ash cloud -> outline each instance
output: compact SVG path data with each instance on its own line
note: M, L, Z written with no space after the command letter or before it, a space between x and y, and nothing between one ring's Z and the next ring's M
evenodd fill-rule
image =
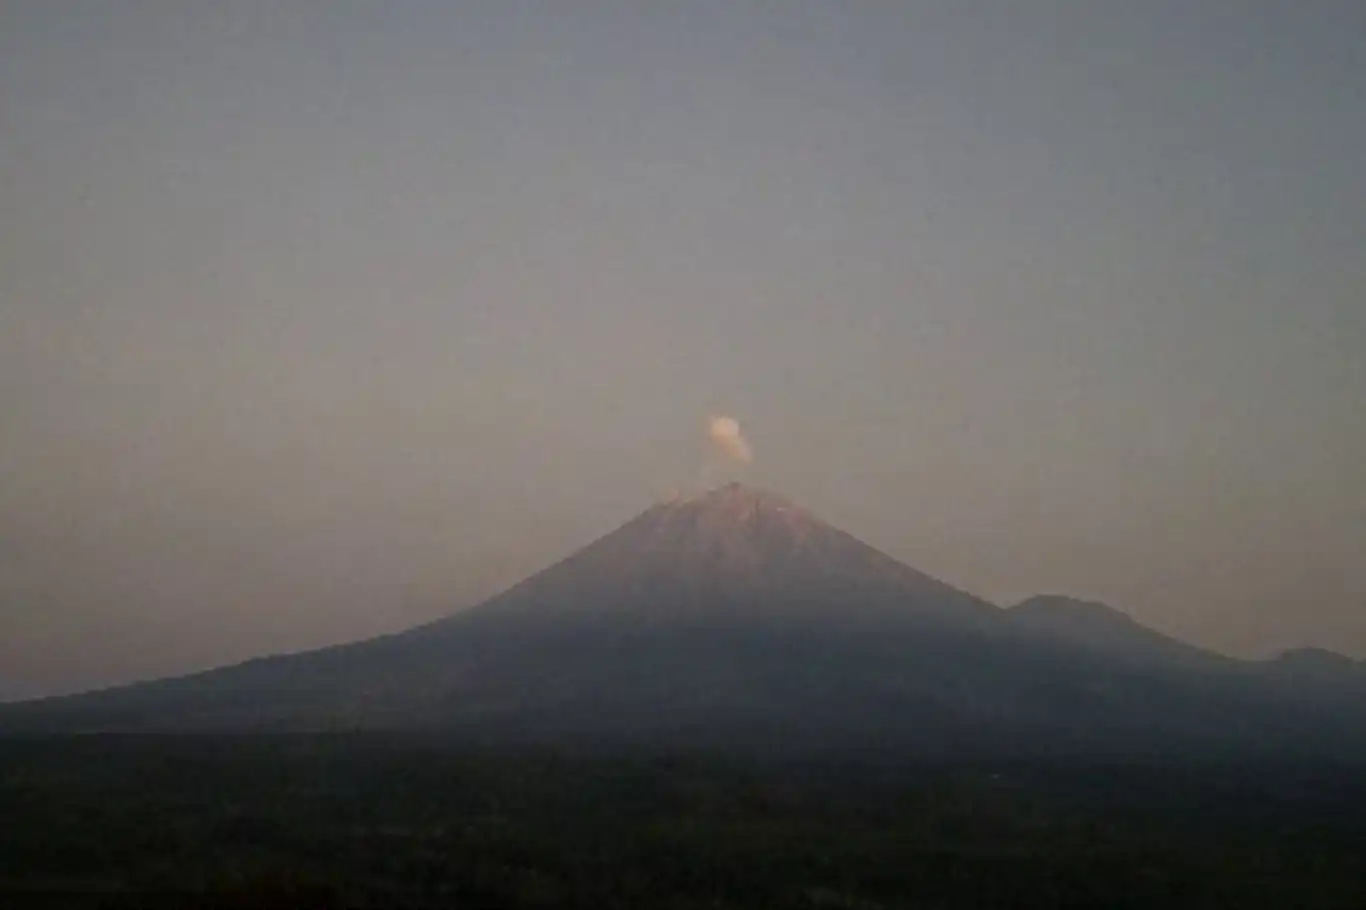
M709 419L707 431L709 439L714 449L730 460L748 465L753 459L752 448L742 434L738 420L728 416L714 416Z

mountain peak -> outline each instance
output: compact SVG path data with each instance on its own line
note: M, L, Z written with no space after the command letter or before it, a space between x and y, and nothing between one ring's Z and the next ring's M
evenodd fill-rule
M783 496L737 482L732 482L692 496L676 496L649 508L611 536L627 536L639 544L652 539L651 550L658 552L667 551L672 557L700 549L719 555L734 555L760 547L771 552L776 548L786 551L800 549L803 540L841 533ZM634 533L623 535L629 529Z
M1306 646L1287 649L1281 652L1275 659L1280 665L1308 669L1329 670L1338 671L1355 669L1358 665L1357 661L1343 654L1319 647Z
M674 508L688 506L698 508L719 509L742 514L764 509L792 511L798 510L794 503L777 493L733 481L690 496L676 495L662 505Z
M832 526L778 494L735 482L687 498L678 497L659 503L567 559L520 584L489 603L488 607L524 609L533 604L603 612L659 615L840 616L885 614L958 616L971 621L991 606L910 568Z
M1083 600L1059 594L1042 594L1030 597L1014 606L1010 611L1015 618L1035 622L1062 625L1076 626L1084 624L1092 628L1108 627L1120 629L1138 627L1137 623L1126 613L1098 602Z

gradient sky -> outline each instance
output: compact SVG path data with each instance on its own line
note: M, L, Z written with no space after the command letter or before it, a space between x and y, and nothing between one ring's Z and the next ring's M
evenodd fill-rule
M1103 600L1162 630L1237 655L1315 643L1366 658L1366 5L1353 2L893 2L877 3L9 2L0 18L0 696L35 695L164 674L397 630L472 603L606 532L670 491L699 484L709 414L737 416L756 454L743 479L774 489L908 563L1003 604L1043 590Z

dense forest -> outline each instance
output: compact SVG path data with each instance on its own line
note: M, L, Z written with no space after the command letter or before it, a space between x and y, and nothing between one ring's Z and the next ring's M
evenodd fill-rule
M422 737L334 736L177 738L97 737L0 742L0 905L128 908L154 906L245 907L921 908L1088 907L1366 908L1366 780L1351 768L1320 765L1222 765L1039 763L772 763L701 756L470 752Z

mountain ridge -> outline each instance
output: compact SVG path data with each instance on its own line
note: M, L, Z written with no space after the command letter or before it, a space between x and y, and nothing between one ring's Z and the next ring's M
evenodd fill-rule
M0 731L33 733L202 731L429 730L465 742L629 745L636 748L911 754L1232 754L1366 751L1366 714L1347 685L1294 685L1298 677L1212 654L1161 635L1104 606L1053 596L1005 610L897 561L776 495L733 484L696 496L656 504L593 542L475 607L392 635L180 677L57 699L0 706Z

